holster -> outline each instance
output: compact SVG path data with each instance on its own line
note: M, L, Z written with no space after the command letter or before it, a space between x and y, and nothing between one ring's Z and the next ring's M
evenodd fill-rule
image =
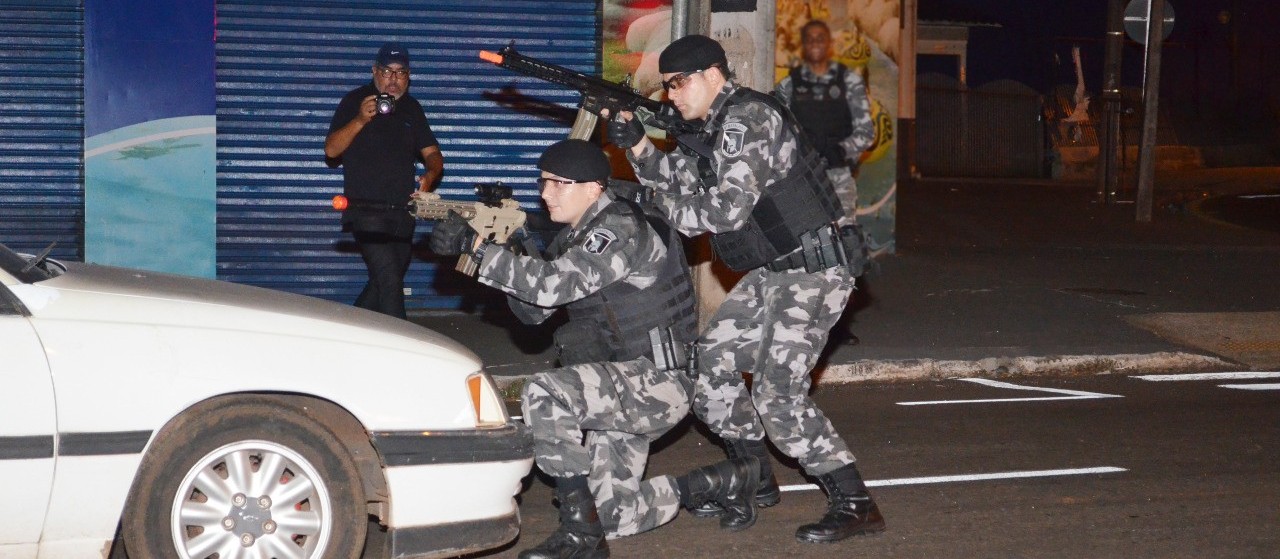
M840 238L845 254L845 264L852 277L861 277L866 270L870 261L870 250L865 235L857 224L840 227Z
M697 380L699 373L698 368L700 355L698 343L695 341L687 344L688 352L688 357L685 368L685 374L692 382Z

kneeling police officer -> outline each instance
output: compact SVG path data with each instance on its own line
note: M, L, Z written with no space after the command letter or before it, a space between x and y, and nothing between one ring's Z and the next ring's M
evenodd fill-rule
M693 380L687 375L688 349L696 338L696 310L692 284L678 234L660 216L650 215L636 203L614 197L606 189L611 168L601 149L583 140L565 140L548 147L539 160L541 196L553 222L567 224L547 246L545 257L521 255L478 238L465 221L455 215L437 225L431 236L431 249L438 254L470 253L478 263L478 281L507 293L510 308L525 324L541 323L562 306L570 318L555 334L561 367L533 375L523 390L523 414L534 435L536 465L555 479L555 493L560 505L560 527L546 541L521 553L520 558L608 557L607 539L644 532L672 520L682 506L691 508L714 500L725 507L719 524L727 530L742 530L755 523L760 464L750 455L699 468L683 476L661 476L641 481L651 442L677 424L689 410Z

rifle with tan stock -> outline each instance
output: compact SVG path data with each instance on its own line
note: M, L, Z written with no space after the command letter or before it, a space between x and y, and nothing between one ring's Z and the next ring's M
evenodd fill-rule
M511 198L512 189L499 182L492 184L476 184L475 188L479 199L474 201L446 199L434 192L418 192L403 208L418 219L433 221L446 219L450 211L457 212L480 237L501 244L506 243L512 234L524 227L527 217L517 201ZM470 255L465 253L460 256L455 270L473 276L478 265ZM345 196L338 195L333 200L333 207L338 210L344 210L351 205Z

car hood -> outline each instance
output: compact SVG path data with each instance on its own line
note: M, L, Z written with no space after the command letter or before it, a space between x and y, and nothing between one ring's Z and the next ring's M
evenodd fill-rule
M228 282L131 269L71 262L66 264L67 272L55 278L17 289L37 320L96 320L203 329L219 329L330 340L336 343L380 347L429 355L478 370L481 362L474 353L454 340L414 323L367 310L306 296Z

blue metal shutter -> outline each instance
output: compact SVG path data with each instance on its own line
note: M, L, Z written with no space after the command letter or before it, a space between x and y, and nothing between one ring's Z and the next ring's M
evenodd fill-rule
M83 3L79 0L34 0L26 2L6 2L0 8L0 204L0 241L22 252L36 252L55 241L54 257L70 260L82 260L83 236Z
M422 102L445 159L445 176L437 191L447 198L473 198L473 183L500 181L517 189L516 196L527 209L540 209L535 182L537 157L548 144L567 137L578 93L507 71L478 59L478 50L495 50L514 40L519 51L598 76L600 10L596 0L477 2L470 0L434 0L386 2L303 0L220 0L217 4L218 227L218 278L350 303L366 282L365 268L348 234L340 232L337 212L330 209L330 199L342 191L341 169L329 169L324 162L323 144L334 109L345 92L369 81L373 58L382 43L395 39L410 49L413 73L410 93ZM485 289L451 271L452 260L430 259L425 249L417 250L406 281L408 308L458 308L464 297ZM508 86L564 112L554 118L500 104L493 97ZM429 224L419 223L417 247L424 246Z

